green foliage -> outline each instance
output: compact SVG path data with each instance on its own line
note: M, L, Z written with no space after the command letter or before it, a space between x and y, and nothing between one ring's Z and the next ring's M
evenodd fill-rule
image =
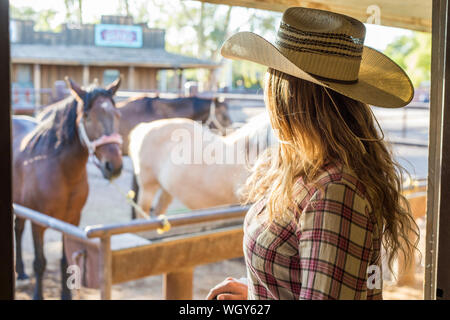
M15 19L26 20L31 20L35 22L35 31L50 31L57 32L60 30L60 26L53 26L54 21L57 13L54 9L48 9L40 11L36 11L31 7L16 7L10 4L10 14L11 18Z
M414 32L412 36L402 36L396 39L395 41L388 45L384 52L387 55L402 67L410 77L415 87L417 87L424 82L430 81L431 57L431 34L418 32Z
M29 20L35 20L37 16L37 12L31 7L16 7L11 4L10 5L10 17L14 19Z
M190 3L186 4L185 1L177 1L171 2L154 0L152 3L157 12L148 15L149 26L167 29L167 49L173 52L195 56L200 58L217 60L217 50L225 39L228 33L228 27L232 8L227 6L220 6L202 3ZM144 14L137 12L141 19ZM143 6L139 12L145 7Z
M232 67L233 71L233 87L243 87L251 89L258 89L262 88L265 74L267 67L258 64L239 60L235 60L237 61L233 61Z
M205 59L210 59L219 63L224 62L219 51L222 44L229 36L243 28L265 36L269 33L275 31L280 14L253 9L235 8L227 6L204 3L195 3L187 1L176 1L169 3L163 0L153 0L152 4L159 11L149 16L149 25L166 29L166 47L169 51ZM244 86L248 88L260 88L267 68L247 61L233 61L233 86L239 87ZM239 25L231 25L232 21L239 21ZM198 78L201 75L197 73Z
M80 25L83 24L83 1L81 0L64 0L65 7L66 11L66 23L76 23Z
M131 11L130 10L130 1L128 0L119 0L118 14L120 14L128 16L132 15Z

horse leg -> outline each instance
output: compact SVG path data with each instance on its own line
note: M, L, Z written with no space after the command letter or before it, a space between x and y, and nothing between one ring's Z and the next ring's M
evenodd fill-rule
M132 185L131 191L132 189L134 193L134 198L132 199L136 202L138 198L139 190L139 186L137 182L137 178L136 174L133 174ZM137 217L137 215L134 207L132 205L131 210L131 216L132 220L136 219Z
M64 236L62 239L62 257L60 262L61 274L61 283L62 287L61 296L61 300L71 300L72 298L71 292L69 288L67 282L68 278L67 267L68 269L68 264L65 251Z
M44 254L43 242L44 240L44 233L45 229L38 225L32 223L32 229L33 239L35 254L35 259L33 264L36 280L34 293L33 300L43 300L43 290L42 286L43 276L46 266L46 260Z
M155 204L156 205L152 206L151 211L150 210L152 216L157 216L165 213L168 207L172 201L172 197L167 191L162 188L160 188L157 193L155 199Z
M153 199L160 186L158 185L160 184L155 184L153 185L147 185L143 188L139 191L141 191L138 196L138 205L142 208L144 212L149 213L150 213L150 209L152 204ZM138 211L137 213L137 217L140 218L145 218L147 217L142 217L140 213Z
M20 280L24 280L29 279L29 276L25 273L22 255L22 235L24 230L25 224L25 219L16 216L15 221L15 230L16 252L16 265L17 279Z

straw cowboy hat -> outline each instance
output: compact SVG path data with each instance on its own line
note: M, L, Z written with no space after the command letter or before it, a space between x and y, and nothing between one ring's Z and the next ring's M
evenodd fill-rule
M273 44L257 34L250 32L240 32L230 37L222 46L221 53L226 58L246 60L258 63L331 89L351 98L372 105L389 108L396 108L405 106L411 101L414 91L411 81L405 72L394 62L384 54L364 45L365 27L363 23L349 16L321 10L297 7L293 7L285 10L277 35L276 40Z

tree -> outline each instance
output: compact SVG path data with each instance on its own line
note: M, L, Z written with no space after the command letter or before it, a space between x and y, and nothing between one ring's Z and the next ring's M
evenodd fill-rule
M52 21L54 20L57 13L55 10L51 9L47 9L39 12L38 13L38 18L35 27L36 30L47 31L59 31L60 27L61 26L52 27Z
M82 0L64 0L65 7L66 11L66 23L77 23L78 25L82 25L83 21L83 9Z
M212 4L202 2L182 1L168 2L164 0L147 1L148 4L135 11L137 15L151 26L166 29L166 46L169 51L193 56L203 59L210 59L218 63L223 63L223 58L220 54L220 49L223 42L232 34L244 28L264 36L276 29L276 21L282 15L278 13L266 12L260 10ZM246 87L260 86L260 81L256 80L265 69L249 62L238 63L233 61L233 71L236 81L242 79ZM196 71L196 77L205 79L201 71ZM238 25L231 25L232 21L239 21ZM192 72L187 72L187 76L192 79Z
M65 7L66 11L65 18L66 16L66 22L69 22L71 19L71 7L73 4L73 0L64 0Z
M53 9L47 9L39 11L34 10L32 7L16 7L10 4L10 12L11 18L15 19L26 20L31 20L35 22L35 29L38 31L59 31L60 26L54 26L53 22L55 19L57 12Z
M119 11L122 15L124 12L126 16L131 16L129 2L128 0L120 0L119 7Z
M31 20L35 21L38 15L38 13L31 7L16 7L11 4L10 5L10 14L11 18L16 19L27 20Z
M82 5L82 0L78 0L78 12L79 24L82 25L83 23L83 16L82 12L83 14Z
M419 86L421 83L430 81L431 55L431 34L419 32L414 32L412 36L402 36L396 39L395 41L388 45L384 52L387 55L402 67L410 77L415 87Z

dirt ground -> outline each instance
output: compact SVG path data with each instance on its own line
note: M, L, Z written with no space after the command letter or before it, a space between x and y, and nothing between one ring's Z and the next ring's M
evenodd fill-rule
M107 224L130 221L130 208L124 199L124 195L118 192L116 188L103 179L98 169L89 163L88 167L90 191L89 197L82 214L81 227L98 224ZM196 267L194 274L194 299L203 299L211 288L220 281L229 276L237 278L244 277L246 273L243 258ZM45 249L47 260L47 267L44 283L44 295L46 299L59 299L60 293L60 279L59 260L61 256L61 237L59 233L48 229L45 236ZM162 299L162 276L155 276L112 286L112 299ZM27 222L23 243L23 249L25 268L31 280L17 282L16 299L31 299L34 283L32 264L34 255L29 222ZM385 281L384 299L422 299L423 261L418 261L416 271L416 282L410 286L399 287ZM124 170L121 176L115 182L123 192L127 192L131 185L131 162L128 157L124 157ZM74 299L99 299L99 290L82 288L79 292L74 292ZM422 239L420 245L420 251L424 254L425 221L423 220L418 222L421 229ZM234 120L243 121L248 115L239 110L234 116ZM183 208L181 203L175 201L168 210ZM426 168L426 161L422 166Z

